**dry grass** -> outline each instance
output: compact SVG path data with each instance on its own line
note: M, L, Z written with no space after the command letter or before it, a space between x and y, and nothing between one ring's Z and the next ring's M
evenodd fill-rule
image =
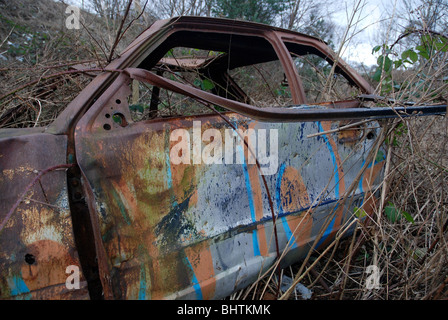
M56 4L51 4L47 1L38 2L24 1L18 1L13 3L9 2L0 3L2 9L1 18L2 52L5 59L0 59L0 95L1 99L0 118L0 128L10 127L15 128L24 127L45 126L52 122L55 118L90 80L85 76L73 74L63 74L73 65L93 59L85 48L84 40L80 34L69 33L64 24L64 7ZM48 78L50 75L59 73L62 75Z
M134 12L127 15L123 27L119 30L119 24L126 12L117 12L116 20L104 20L87 12L81 11L81 29L66 29L66 20L69 15L65 13L67 6L63 1L42 0L36 1L18 0L13 2L0 0L0 128L17 128L45 126L52 122L74 97L91 81L91 77L75 71L74 65L87 65L100 68L106 65L108 60L112 59L134 39L136 35L147 27L146 21Z

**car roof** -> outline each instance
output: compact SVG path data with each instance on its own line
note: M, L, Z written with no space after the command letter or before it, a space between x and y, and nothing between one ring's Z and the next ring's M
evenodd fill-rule
M318 40L325 43L325 41L318 37L313 36L296 31L268 25L262 23L243 20L214 17L192 16L179 16L168 19L162 20L166 22L164 27L172 25L181 24L199 24L219 26L237 28L244 28L260 30L271 31L293 34L294 35L299 35L303 37L311 39ZM227 30L230 32L232 30Z

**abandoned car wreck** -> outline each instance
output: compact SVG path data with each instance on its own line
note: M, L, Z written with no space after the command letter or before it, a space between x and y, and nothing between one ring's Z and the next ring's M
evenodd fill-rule
M0 256L0 298L8 299L221 299L249 285L266 272L301 260L312 250L325 247L339 231L349 235L358 221L353 208L362 208L368 214L375 201L383 168L380 119L413 113L415 106L404 106L393 109L375 107L372 96L374 91L362 77L333 53L327 45L317 38L260 24L232 20L192 17L181 17L156 22L138 37L89 84L48 127L21 129L0 129L0 240L2 249ZM67 286L68 270L79 270L79 287ZM424 114L444 113L447 107L434 106L417 110Z

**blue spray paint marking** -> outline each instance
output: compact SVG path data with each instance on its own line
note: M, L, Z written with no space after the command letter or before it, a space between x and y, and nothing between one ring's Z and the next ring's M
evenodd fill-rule
M333 162L334 170L335 178L334 176L335 184L335 195L336 199L339 199L340 194L339 185L339 176L337 163L334 151L326 135L322 135L323 138L329 150L332 161ZM334 226L334 225L336 217L335 215L333 219L330 223L319 241L316 247L319 247L326 239L331 232ZM320 121L318 124L319 132L323 132L324 131ZM336 204L334 211L330 214L332 214L337 211L338 205L338 204Z
M141 300L145 300L146 298L146 276L144 263L141 264L140 275L140 282L139 295L138 299Z
M203 300L203 297L201 288L195 274L192 266L188 258L186 256L185 259L187 265L188 265L191 270L193 274L193 280L192 278L193 286L193 287L196 293L196 296L197 300Z
M166 153L167 156L166 157L167 175L167 180L168 188L171 189L172 187L172 175L170 162L170 158L169 153Z
M171 189L172 187L172 176L170 158L170 141L168 137L169 135L169 130L166 130L165 135L165 154L166 156L165 161L167 169L167 179L168 189Z
M242 163L245 180L246 188L248 196L251 216L252 222L256 222L255 210L254 203L253 195L251 185L248 171L246 163L244 159L244 152L242 147L241 144L237 144L237 149L240 155L240 158ZM254 255L257 256L261 255L260 252L258 240L258 230L254 229L252 236L254 252Z
M23 279L19 276L14 276L12 277L11 294L13 296L20 295L26 293L30 293L30 292ZM29 299L32 297L28 296L25 296L25 299Z
M281 214L282 207L281 206L281 185L282 179L285 169L286 166L283 162L281 166L280 166L277 178L276 189L276 199L278 214Z
M279 172L277 177L276 190L276 200L278 213L279 215L284 212L283 211L283 210L281 202L281 184L286 165L283 163L279 169ZM280 218L285 231L287 238L288 242L292 241L292 245L291 248L296 248L297 246L295 238L287 222L286 216L284 216Z
M248 171L247 166L244 160L244 156L242 148L239 144L237 147L239 152L240 152L243 169L245 180L245 182L248 194L251 217L252 221L255 222L256 220L253 196L250 181L249 175Z
M362 193L364 192L363 188L362 183L364 177L364 173L363 173L360 179L359 186L359 188ZM385 157L384 153L382 159L378 161L376 157L373 162L373 166L385 160L386 159L386 155ZM372 162L370 162L367 168L368 169L372 167ZM364 159L362 164L362 168L365 164L366 160Z
M165 139L166 141L166 148L165 152L166 156L165 161L167 169L167 186L169 190L172 190L173 185L172 178L172 174L170 158L169 141L170 140ZM176 207L177 206L177 202L173 193L171 194L172 204L172 208ZM168 133L165 135L168 136Z

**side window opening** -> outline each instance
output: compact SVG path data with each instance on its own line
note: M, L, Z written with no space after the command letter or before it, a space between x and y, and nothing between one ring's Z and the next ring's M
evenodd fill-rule
M189 116L195 114L202 114L212 112L207 107L194 99L159 87L153 86L148 83L134 80L132 84L132 98L129 104L133 121L138 121L164 117L183 116ZM212 93L217 85L211 78L205 76L201 70L201 66L211 61L222 53L193 48L181 47L176 47L169 50L160 60L152 70L156 74L167 79L194 87Z
M141 81L133 80L131 85L132 87L132 94L128 97L130 113L133 121L135 122L157 118L161 118L179 116L189 116L195 114L207 113L208 108L194 99L165 89L150 85L149 83Z
M172 35L165 41L170 45L162 45L165 49L164 53L157 52L158 58L153 57L147 60L154 63L144 63L140 66L162 77L177 82L229 99L261 107L289 106L293 104L291 94L283 68L272 45L263 37L255 36L220 34L182 31ZM142 82L134 81L132 85L132 97L128 100L133 122L161 117L184 116L214 112L194 99L160 88ZM218 111L228 111L223 108L215 106Z
M313 48L309 48L290 43L285 43L290 53L296 68L301 78L307 100L311 104L315 104L332 101L350 100L363 93L358 87L354 85L346 78L336 70L332 73L332 65L324 58L320 52Z
M279 60L278 60L254 64L233 69L229 73L234 80L242 89L247 95L248 99L247 103L260 107L271 107L276 106L285 107L293 104L292 97L283 68Z

